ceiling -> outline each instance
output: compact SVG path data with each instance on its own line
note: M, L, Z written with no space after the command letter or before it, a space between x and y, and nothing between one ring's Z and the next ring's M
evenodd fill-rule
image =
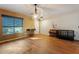
M73 11L78 11L79 9L79 4L38 4L38 13L44 16L56 15L66 13ZM0 8L8 10L15 12L21 13L27 15L28 15L30 16L34 14L34 5L32 4L0 4Z

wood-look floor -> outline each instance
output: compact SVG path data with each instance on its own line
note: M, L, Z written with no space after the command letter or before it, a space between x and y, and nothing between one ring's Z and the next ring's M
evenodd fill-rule
M0 44L0 54L78 54L79 52L79 40L78 42L76 41L72 41L62 40L54 37L50 37L45 35L36 35L33 37L26 38L19 40L17 40L15 41L2 44Z

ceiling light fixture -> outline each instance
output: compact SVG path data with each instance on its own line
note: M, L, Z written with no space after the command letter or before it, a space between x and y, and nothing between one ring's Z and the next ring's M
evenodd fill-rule
M34 10L35 14L34 12L34 18L37 18L38 17L37 12L37 4L34 4L35 8L35 12Z

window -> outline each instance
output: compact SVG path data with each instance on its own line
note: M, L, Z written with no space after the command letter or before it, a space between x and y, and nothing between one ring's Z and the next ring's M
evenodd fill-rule
M14 32L14 27L3 27L3 34L13 34Z
M18 33L22 33L23 31L22 32L22 27L15 27L15 32Z
M23 19L22 18L18 18L9 16L2 16L2 24L3 34L8 34L21 33L23 32Z

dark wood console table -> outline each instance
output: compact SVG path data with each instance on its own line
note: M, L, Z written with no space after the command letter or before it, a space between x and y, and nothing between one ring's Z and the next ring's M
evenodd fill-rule
M57 31L59 30L54 29L50 29L49 34L51 36L57 37Z
M74 30L62 30L50 29L49 34L51 36L57 37L61 39L72 40L74 40Z

